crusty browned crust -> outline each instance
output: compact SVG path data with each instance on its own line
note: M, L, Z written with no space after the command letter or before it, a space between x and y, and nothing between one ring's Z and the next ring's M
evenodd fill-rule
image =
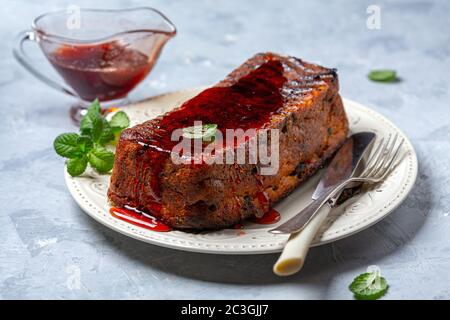
M267 212L269 207L287 195L303 181L317 171L344 141L348 133L348 125L341 98L338 92L338 79L335 70L307 63L296 58L267 53L256 55L235 70L216 86L229 86L269 59L278 59L284 66L284 76L288 80L282 89L283 107L262 127L280 129L280 167L277 174L270 176L259 176L259 165L250 164L240 165L235 164L191 165L175 165L168 159L160 176L162 204L161 211L155 214L164 222L174 228L187 229L215 229L229 227L249 217ZM154 212L145 198L145 193L137 199L132 187L136 180L145 181L149 176L140 176L138 169L144 147L136 142L152 135L152 127L158 123L157 118L124 131L117 147L115 162L108 194L111 203L117 206L132 205L141 210ZM270 203L263 201L257 195L262 190L269 196Z

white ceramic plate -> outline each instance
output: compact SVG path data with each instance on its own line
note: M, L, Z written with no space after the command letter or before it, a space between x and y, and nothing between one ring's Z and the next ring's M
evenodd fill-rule
M71 194L83 210L100 223L123 234L152 244L181 250L220 254L255 254L281 252L288 235L277 235L266 232L276 225L260 225L247 222L243 230L227 229L211 232L204 232L196 234L179 231L161 232L152 231L129 224L110 215L106 194L109 182L110 175L98 175L91 171L73 179L65 172L66 183ZM373 131L380 137L393 133L397 133L406 140L403 146L403 160L387 180L374 189L364 194L351 204L344 204L333 210L313 242L313 246L324 244L349 236L367 228L385 217L404 200L414 185L418 167L415 151L406 136L386 118L366 107L352 101L344 99L344 104L349 120L351 132ZM198 93L199 89L171 93L151 98L126 108L133 125L155 117L169 110ZM284 222L307 205L320 175L316 174L284 200L274 207L282 216L280 223Z

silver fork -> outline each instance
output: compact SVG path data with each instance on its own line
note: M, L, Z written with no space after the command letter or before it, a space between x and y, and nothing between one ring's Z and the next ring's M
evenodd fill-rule
M333 189L328 195L316 203L307 207L297 216L289 220L283 224L270 231L272 233L285 233L289 234L301 231L314 217L323 205L327 204L331 207L335 205L338 199L337 195L346 188L362 184L371 185L376 184L384 180L389 174L395 166L395 162L398 157L401 148L404 142L404 138L397 142L399 134L395 134L394 138L391 134L385 142L383 137L375 150L369 156L364 169L361 174L348 179L344 181Z
M395 162L400 154L400 150L405 140L401 139L397 144L398 137L396 133L391 142L391 134L385 143L383 137L375 150L368 158L364 171L358 176L350 178L337 187L341 191L345 188L349 187L350 184L355 183L362 183L368 185L376 184L384 180L395 167ZM338 198L332 196L327 198L329 199L334 198L328 202L332 206L336 204ZM340 191L336 190L333 190L333 195L336 195Z

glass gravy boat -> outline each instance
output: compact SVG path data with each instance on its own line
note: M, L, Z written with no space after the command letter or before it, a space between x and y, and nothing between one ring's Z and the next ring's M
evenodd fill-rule
M41 15L34 20L31 30L25 31L20 34L14 51L14 55L18 62L40 80L56 89L79 99L80 103L71 109L72 119L79 120L80 111L97 98L109 106L114 106L122 104L128 93L145 78L152 69L165 43L176 34L176 28L163 14L154 9L145 7L119 10L80 9L75 6L74 10L52 12ZM65 81L66 85L51 79L39 71L25 53L24 46L25 41L33 41L37 43L48 60Z

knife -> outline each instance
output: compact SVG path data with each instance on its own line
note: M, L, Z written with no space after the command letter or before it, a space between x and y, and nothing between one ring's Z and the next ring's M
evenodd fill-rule
M337 186L360 171L362 160L367 157L375 139L375 134L371 132L360 132L349 137L338 151L330 163L315 190L312 196L313 201L299 213L289 220L281 225L269 231L272 233L285 233L289 234L301 231L313 217L315 212L324 204L323 201L327 200L330 193ZM340 193L330 198L330 204L335 204L340 195Z
M331 191L337 186L347 179L363 170L363 159L366 159L369 154L375 140L376 135L371 132L361 132L352 135L347 139L331 161L312 196L313 201L304 209L298 214L278 227L269 231L273 233L289 233L291 234L279 258L273 267L274 273L280 276L284 276L291 275L299 271L303 265L311 243L320 227L322 225L331 209L330 205L325 204L328 200ZM331 198L331 203L335 203L340 195L340 193Z

